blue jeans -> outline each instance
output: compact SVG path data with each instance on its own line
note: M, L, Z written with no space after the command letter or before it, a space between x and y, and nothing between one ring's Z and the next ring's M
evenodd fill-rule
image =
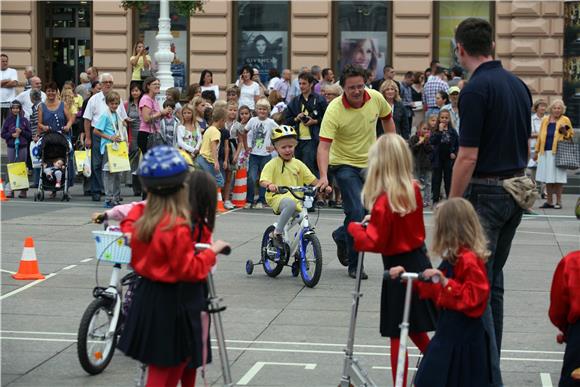
M196 160L200 167L215 178L217 186L221 189L224 185L224 179L220 171L215 172L214 165L209 163L203 156L199 155Z
M503 268L508 258L514 236L522 218L523 211L511 196L500 186L471 184L465 195L474 206L484 229L488 240L488 248L491 254L486 265L491 289L489 304L483 317L484 325L491 339L490 348L492 359L492 376L494 380L494 385L501 385L501 373L499 367L499 358L501 351L501 347L503 328L503 303L504 287Z
M316 158L317 154L317 149L315 140L299 140L295 152L295 157L303 162L310 170L315 176L319 176Z
M255 193L254 192L256 184L258 184L261 173L263 169L267 162L271 160L271 156L262 156L250 154L249 163L248 179L247 190L247 197L246 201L253 204L254 198ZM259 189L259 195L258 202L265 204L266 202L265 197L266 189L260 186Z
M91 191L93 195L99 195L104 191L104 187L102 171L103 161L103 156L100 151L100 137L92 134L91 159Z
M336 229L333 235L338 239L346 242L348 258L349 258L349 271L356 270L358 261L358 254L354 249L352 236L347 231L347 227L350 222L361 222L366 213L361 198L362 189L364 184L365 170L360 168L344 165L331 167L331 172L342 194L343 208L345 215L343 225Z

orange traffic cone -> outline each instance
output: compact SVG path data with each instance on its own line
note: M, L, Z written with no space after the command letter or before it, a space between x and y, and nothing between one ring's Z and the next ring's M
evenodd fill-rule
M232 204L236 207L243 208L245 204L247 195L247 168L241 168L236 171L235 178L234 187L232 193Z
M221 213L222 213L227 211L224 206L221 190L221 188L218 188L218 194L217 211Z
M25 241L19 268L17 273L11 276L15 279L20 280L36 280L45 278L39 271L34 244L32 237L27 237Z
M4 184L2 179L0 179L0 201L6 201L8 200L5 193L4 188Z

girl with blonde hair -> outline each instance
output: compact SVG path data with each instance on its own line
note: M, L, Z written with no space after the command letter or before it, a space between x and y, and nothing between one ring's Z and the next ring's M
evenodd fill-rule
M369 151L369 166L363 190L363 201L366 208L372 213L364 219L368 221L366 228L362 223L349 223L348 230L353 237L355 250L381 253L385 270L399 266L409 271L418 272L432 268L424 246L425 234L421 196L419 184L413 180L413 165L411 153L405 140L397 134L389 133L380 137ZM383 337L389 337L391 344L391 364L393 383L395 382L400 336L399 324L402 322L405 296L405 286L399 281L383 279L381 298L380 332ZM431 301L421 300L415 295L411 302L409 336L421 352L425 351L429 343L427 332L435 329L436 311ZM407 372L405 368L405 386Z
M487 306L490 290L485 263L489 255L486 238L476 212L471 203L462 198L453 198L438 205L435 212L434 237L432 249L434 254L441 256L442 262L438 269L428 269L423 272L423 277L428 279L437 276L438 282L417 282L418 297L433 300L441 310L437 326L437 330L420 364L415 380L415 386L448 386L452 387L467 386L488 386L493 384L490 379L489 358L487 342L492 339L486 333L482 319ZM390 274L393 278L398 277L404 270L403 266L391 268Z

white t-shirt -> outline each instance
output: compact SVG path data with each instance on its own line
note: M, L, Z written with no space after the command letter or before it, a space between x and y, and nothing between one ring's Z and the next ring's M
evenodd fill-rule
M0 90L0 103L9 103L13 101L16 97L16 87L10 88L6 88L2 87ZM0 80L18 80L17 71L11 68L7 68L6 70L0 70Z
M252 82L252 84L248 86L240 82L240 90L239 107L244 105L248 106L253 111L255 107L255 96L260 96L260 88L257 82Z
M252 117L246 125L246 130L248 134L247 140L248 146L252 148L251 154L262 156L269 156L272 154L265 148L271 146L271 131L279 125L273 120L267 117L265 120L261 120L257 117Z
M32 110L33 104L30 98L30 95L31 89L27 89L29 90L24 91L17 96L16 99L17 100L22 104L22 109L24 113L25 118L30 119L30 115L32 114ZM46 95L45 93L41 91L41 102L45 102L46 100Z
M109 109L105 101L105 96L102 91L101 91L90 98L88 102L84 113L83 118L91 121L91 126L95 127L99 120L101 115ZM122 100L122 98L117 109L117 114L120 120L125 120L127 117L126 111Z
M213 91L217 101L218 98L219 99L220 94L219 91L219 87L218 85L215 85L211 86L201 86L201 91L209 90Z

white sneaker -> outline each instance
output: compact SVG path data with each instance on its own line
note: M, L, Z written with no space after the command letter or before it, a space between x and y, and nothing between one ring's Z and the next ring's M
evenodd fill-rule
M244 209L250 209L252 208L252 204L248 202L246 202L244 206Z
M230 200L226 200L224 203L224 207L229 210L234 209L232 208L236 208L235 207Z
M255 204L254 208L258 209L262 209L263 208L263 204L260 202L259 202Z

